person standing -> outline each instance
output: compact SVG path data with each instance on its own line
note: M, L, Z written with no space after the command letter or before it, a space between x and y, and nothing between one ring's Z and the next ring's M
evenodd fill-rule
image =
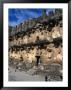
M47 74L45 77L45 81L48 81Z

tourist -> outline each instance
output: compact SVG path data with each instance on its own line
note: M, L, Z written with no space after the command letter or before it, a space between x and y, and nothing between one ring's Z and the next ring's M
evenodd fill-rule
M45 77L45 81L48 81L47 74Z
M23 61L25 61L27 58L27 54L26 49L23 49L22 52Z

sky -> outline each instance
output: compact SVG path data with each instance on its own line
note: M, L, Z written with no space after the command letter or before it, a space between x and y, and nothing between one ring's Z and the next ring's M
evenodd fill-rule
M8 12L8 14L9 26L13 26L14 27L19 24L30 18L36 18L42 15L42 9L9 9ZM46 9L46 14L49 14L47 13L51 11L55 9Z

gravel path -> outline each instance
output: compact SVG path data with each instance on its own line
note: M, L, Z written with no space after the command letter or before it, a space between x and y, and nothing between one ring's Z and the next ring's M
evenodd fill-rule
M43 77L39 75L31 75L33 71L34 70L27 71L29 72L21 71L21 72L17 70L15 73L15 69L11 68L9 70L9 81L45 81L45 77ZM29 74L28 75L28 73L29 73Z
M15 69L11 67L9 69L9 81L45 81L45 77L47 74L48 80L46 81L60 81L63 79L60 78L60 74L57 70L56 72L50 71L43 71L45 72L42 71L33 69L33 68L27 71L22 71L16 70L15 72Z

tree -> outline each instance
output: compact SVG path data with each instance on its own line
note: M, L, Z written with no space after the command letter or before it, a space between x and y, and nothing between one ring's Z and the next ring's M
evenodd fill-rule
M55 13L57 14L58 13L62 13L62 9L55 9Z
M12 31L12 26L9 26L9 33L13 32Z
M47 16L46 13L46 9L43 9L42 12L42 16L45 18Z
M49 13L50 16L53 16L54 14L53 10L52 12L51 10Z

